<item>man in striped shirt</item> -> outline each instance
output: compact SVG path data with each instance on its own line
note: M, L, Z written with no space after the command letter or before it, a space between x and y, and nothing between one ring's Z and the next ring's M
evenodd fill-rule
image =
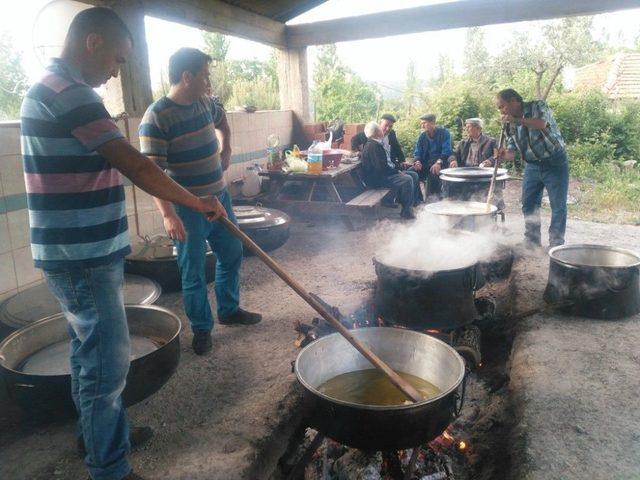
M544 101L524 102L521 96L513 89L504 89L497 94L497 106L502 116L502 121L509 125L508 140L506 151L499 152L499 156L513 161L517 149L526 163L522 189L522 210L525 221L525 243L527 247L541 247L541 231L540 210L544 189L547 190L552 213L549 231L549 247L564 245L567 214L567 201L569 178L568 159L563 138L550 109Z
M198 49L182 48L172 55L169 62L169 77L171 85L168 95L159 99L147 109L139 128L141 151L159 163L175 181L196 195L216 195L225 208L231 221L236 222L223 174L229 165L231 155L229 127L223 107L209 96L211 86L209 76L210 57ZM208 298L205 270L206 241L217 256L215 279L218 321L223 324L256 324L262 316L239 308L240 269L242 258L242 243L220 224L205 222L193 209L156 198L156 202L164 217L164 225L168 234L176 243L179 267L181 272L184 304L193 332L192 346L196 354L203 355L212 349L211 333L213 318ZM215 131L220 133L222 140L221 149Z
M53 60L43 78L29 89L22 104L21 116L23 164L28 201L32 253L36 267L42 268L49 288L59 301L69 325L72 395L80 417L78 447L84 454L91 478L95 480L141 479L131 469L126 457L131 444L149 439L152 433L149 427L129 430L121 398L129 366L130 344L122 293L124 256L130 251L126 217L125 198L120 171L146 192L192 208L205 221L205 212L212 221L226 212L215 196L197 197L166 176L155 164L132 147L123 137L94 89L116 75L133 47L132 36L123 22L111 9L97 7L85 10L76 15L69 28L61 57Z

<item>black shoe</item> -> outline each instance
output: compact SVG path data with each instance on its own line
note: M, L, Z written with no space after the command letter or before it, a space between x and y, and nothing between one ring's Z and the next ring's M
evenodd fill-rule
M410 208L406 209L402 209L404 210L400 213L400 217L404 219L415 219L416 217L413 211L413 208Z
M195 330L193 333L192 347L195 354L199 355L203 355L209 352L212 348L212 340L210 331Z
M123 477L123 479L121 480L145 480L145 478L133 472L130 472L127 476Z
M131 448L135 448L140 446L144 444L153 437L153 429L144 425L143 427L131 427L129 434L129 440ZM84 442L83 436L80 436L77 440L77 452L80 457L83 458L86 456L86 450ZM140 477L131 477L134 478L142 478Z
M235 313L227 317L220 317L218 322L224 325L250 325L259 323L262 319L262 315L244 310L239 308Z

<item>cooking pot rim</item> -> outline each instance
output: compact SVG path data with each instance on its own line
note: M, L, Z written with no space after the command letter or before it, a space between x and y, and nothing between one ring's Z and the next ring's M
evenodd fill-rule
M13 332L0 342L0 369L19 375L23 375L29 377L44 377L54 379L68 377L69 373L54 375L49 375L33 374L16 370L5 365L6 359L2 353L3 348L17 337L28 331L38 327L42 324L55 321L64 316L63 312L54 314L32 323ZM141 305L125 305L125 310L154 310L168 314L174 320L177 325L176 331L173 336L157 349L152 352L156 352L164 348L176 339L180 335L182 328L182 323L176 314L165 308L154 305ZM148 355L147 354L130 361L132 363Z
M477 267L479 262L469 263L471 264L461 267L452 269L440 270L420 270L405 268L388 264L379 259L377 256L373 256L373 261L374 265L379 264L384 267L394 270L400 271L404 274L409 274L414 275L417 277L423 277L425 273L430 275L426 278L429 278L434 275L446 273L460 272L468 269Z
M596 244L564 244L551 248L548 253L549 258L553 261L560 264L572 267L583 268L602 268L621 269L639 267L640 265L640 255L632 250L623 248ZM576 262L571 262L558 258L555 254L562 251L569 250L577 250L579 249L606 250L625 254L633 257L637 259L635 263L623 266L603 265L587 265Z
M452 386L448 389L433 397L418 402L400 405L370 405L344 401L327 395L319 391L305 380L299 373L299 365L300 359L305 351L318 344L318 342L326 342L337 336L342 336L337 332L322 337L312 342L301 350L295 360L294 369L298 381L308 390L312 392L316 395L330 402L350 407L376 411L386 411L390 410L399 411L425 405L436 402L450 395L456 391L464 379L466 372L466 367L464 361L458 352L448 344L428 334L412 330L401 329L410 334L423 335L440 344L453 354L460 366L460 372ZM376 329L381 330L393 328L394 327L364 327L349 331L354 333ZM349 348L355 348L350 345Z
M498 209L494 204L490 204L490 212L483 211L464 213L452 213L440 210L438 210L436 206L443 203L459 205L471 207L470 205L486 207L486 202L455 200L444 200L425 205L424 210L431 214L452 217L477 217L492 216L497 213Z

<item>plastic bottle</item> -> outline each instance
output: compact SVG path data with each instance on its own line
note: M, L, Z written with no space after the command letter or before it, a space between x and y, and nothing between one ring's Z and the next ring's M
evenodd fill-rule
M308 173L315 174L320 174L322 171L322 150L317 146L317 142L314 142L310 147L308 151L307 161L308 165Z

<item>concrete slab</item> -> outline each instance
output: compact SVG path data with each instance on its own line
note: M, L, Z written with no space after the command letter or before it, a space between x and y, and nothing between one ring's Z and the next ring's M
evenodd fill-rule
M640 315L625 319L604 321L567 316L556 313L542 313L521 321L517 326L511 357L510 386L516 421L511 444L511 478L519 480L638 479L640 475L640 360ZM514 267L517 288L516 313L543 307L542 294L548 276L548 261L544 252L520 259ZM573 243L594 243L624 247L640 251L639 227L570 221L566 239Z

